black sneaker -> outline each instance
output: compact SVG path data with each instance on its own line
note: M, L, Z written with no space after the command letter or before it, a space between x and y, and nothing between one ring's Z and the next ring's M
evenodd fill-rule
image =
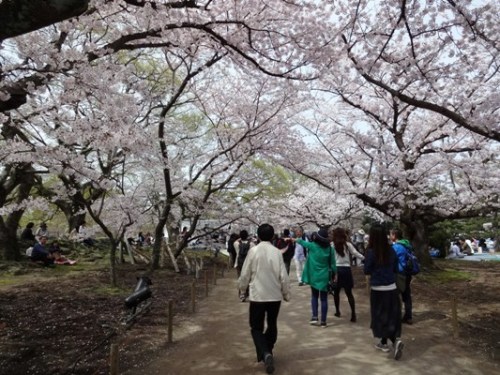
M268 374L272 374L274 371L274 360L273 355L268 353L268 354L265 355L264 360L265 367L267 375Z
M394 353L394 358L395 360L399 360L402 356L403 352L404 344L400 339L397 339L395 344Z

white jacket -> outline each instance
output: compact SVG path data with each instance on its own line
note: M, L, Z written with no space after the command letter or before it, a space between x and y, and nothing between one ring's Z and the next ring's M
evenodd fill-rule
M249 285L249 300L253 302L270 302L283 300L288 301L290 297L290 282L283 259L282 253L269 242L264 241L250 249L243 265L239 280L238 281L240 291L245 291Z

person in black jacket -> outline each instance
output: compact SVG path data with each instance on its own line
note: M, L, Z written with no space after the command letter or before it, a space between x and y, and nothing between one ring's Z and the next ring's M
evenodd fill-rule
M20 239L27 242L28 243L34 243L36 240L34 235L33 232L34 223L33 222L29 222L24 229L21 234Z
M276 247L282 252L284 262L288 275L290 272L290 265L295 253L295 243L291 237L289 229L284 229L282 238L278 239Z

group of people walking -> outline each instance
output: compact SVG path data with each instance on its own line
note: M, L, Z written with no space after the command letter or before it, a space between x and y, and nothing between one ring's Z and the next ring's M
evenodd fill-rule
M274 363L273 350L277 340L277 320L282 300L288 301L290 297L290 266L286 263L295 260L298 285L309 285L311 289L311 313L310 324L326 328L328 312L328 293L334 294L335 316L340 318L340 291L344 289L351 311L351 322L355 323L357 319L353 292L354 282L351 266L353 258L363 262L364 273L370 277L370 287L371 327L373 336L381 340L374 347L383 352L390 352L389 341L392 343L394 359L399 360L402 356L404 345L401 339L401 322L412 324L410 278L404 280L406 288L402 296L405 307L405 317L401 316L402 312L400 294L396 281L397 275L403 272L401 246L401 233L397 230L391 231L390 240L383 225L372 225L365 254L360 253L351 242L347 231L343 228L335 228L330 232L328 228L321 228L308 239L304 235L302 228L296 228L292 237L287 229L279 239L275 235L274 228L269 224L262 224L257 231L258 239L254 242L250 240L246 231L234 236L228 245L228 249L238 273L238 284L241 301L250 301L249 313L251 333L256 350L257 361L263 362L267 373L274 373ZM240 251L244 242L244 252Z

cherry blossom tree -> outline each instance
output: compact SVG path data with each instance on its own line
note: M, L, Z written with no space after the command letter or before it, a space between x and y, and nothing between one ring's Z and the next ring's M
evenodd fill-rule
M426 223L448 216L470 215L480 208L494 205L497 199L489 184L496 176L498 131L498 3L491 1L460 2L446 1L336 1L325 5L314 1L141 1L135 0L75 1L73 9L65 7L71 0L61 0L53 12L39 11L39 16L13 27L12 21L39 8L41 2L0 2L6 22L0 27L0 120L2 124L2 172L0 202L10 228L0 225L12 237L26 200L35 186L66 211L68 221L77 223L83 207L90 208L104 196L126 196L137 189L137 182L126 178L142 168L160 173L162 183L154 176L152 194L159 220L154 235L162 237L165 224L172 229L184 217L196 218L215 208L211 203L228 201L224 194L242 186L244 166L260 157L269 157L311 179L338 195L346 194L405 222L427 216ZM312 104L299 132L289 105L303 111L306 100L299 99L291 80L306 81L317 77L310 90L335 99ZM61 184L48 190L43 176L60 175ZM482 166L477 174L469 169L472 162ZM310 220L324 215L316 206ZM156 72L156 64L166 64L169 68ZM18 178L27 170L33 178ZM456 207L446 212L444 202ZM293 156L288 147L302 151ZM143 67L152 61L150 70ZM49 7L56 2L43 2Z
M499 128L498 115L498 4L490 1L469 2L437 1L402 1L389 3L382 1L336 1L333 5L332 19L335 23L332 31L342 43L329 45L324 51L335 59L317 82L311 85L312 92L317 92L321 102L311 104L311 109L302 123L308 134L300 159L289 153L284 164L337 194L352 194L366 204L414 229L413 237L421 252L425 246L425 229L429 224L447 218L476 216L498 209L498 194L494 187L497 178Z
M317 34L313 37L307 32L309 27L318 23L324 18L323 12L312 3L304 2L273 1L273 6L268 6L266 1L229 3L222 1L133 1L129 0L103 1L90 1L87 12L72 20L9 40L3 47L19 57L11 64L5 56L2 64L2 73L0 111L5 112L19 107L27 102L29 95L36 94L37 89L45 86L52 80L62 74L69 74L76 68L82 68L101 58L122 51L158 48L178 48L186 50L203 43L217 51L226 51L239 63L247 65L273 76L300 78L313 75L313 69L318 63L320 48L330 43L330 37L324 33Z
M320 48L330 42L330 37L324 33L311 38L306 25L319 22L323 14L314 8L314 4L275 1L271 8L265 1L233 4L219 1L196 2L192 1L116 1L68 2L70 1L50 2L1 2L3 13L6 21L1 32L2 46L0 79L0 111L2 124L12 125L11 130L24 123L42 138L53 131L38 129L37 118L61 133L50 140L73 146L73 141L65 138L87 132L102 142L113 137L105 127L89 124L84 117L93 112L104 113L118 110L136 110L136 105L105 107L109 89L121 84L123 89L127 87L127 79L119 80L131 64L111 58L125 51L161 50L174 52L195 50L202 47L214 57L228 55L237 66L253 69L269 75L298 79L313 76ZM53 170L59 168L65 172L68 164L62 160L64 154L71 162L71 176L78 174L85 177L82 184L71 177L64 180L71 183L73 189L83 190L99 178L88 162L85 173L80 173L75 161L89 160L83 143L78 143L81 148L76 154L68 148L63 152L58 152ZM46 154L31 143L23 129L16 137L16 145L23 144L24 150L12 150L18 158L23 154L29 159L33 154L46 156L54 151L48 146ZM65 205L59 200L70 216L77 215L83 205L74 201ZM18 170L18 161L11 158L9 180ZM32 32L31 31L75 15L79 17ZM13 27L12 21L23 19L30 21ZM75 120L69 128L65 122L76 113ZM119 156L112 158L111 165L120 165ZM295 19L306 21L297 25L293 24ZM117 134L127 133L126 129L118 130ZM110 122L116 120L116 115L108 118ZM47 173L42 167L36 173ZM27 17L35 12L37 17ZM77 225L78 220L69 220ZM10 144L12 138L5 138ZM48 165L49 158L42 165ZM120 120L116 124L126 124Z
M499 178L498 143L457 126L446 117L415 108L376 91L363 90L363 101L338 92L338 98L345 100L343 106L337 101L336 112L328 111L320 116L317 110L315 119L306 119L301 127L308 132L306 151L298 158L290 153L284 164L336 194L354 196L363 203L400 222L408 228L413 241L423 256L426 243L426 231L429 225L446 219L478 216L498 209L499 203L496 182Z
M361 87L371 86L396 98L402 103L440 115L473 132L496 141L500 141L499 114L499 45L498 40L500 20L499 2L493 1L457 1L448 0L436 1L405 0L392 2L380 1L336 1L334 5L339 34L344 46L342 56L349 59L338 64L342 74L339 78L336 70L332 73L338 77L337 87L343 87L342 81Z
M236 79L231 85L224 75L228 73L223 70L213 75L207 73L203 79L191 80L195 75L189 73L183 74L183 79L176 92L169 98L176 98L178 102L185 103L191 100L188 109L189 117L180 115L186 110L183 106L171 105L172 101L167 99L167 105L157 106L162 109L158 115L158 131L161 156L162 173L165 190L162 194L162 209L156 227L153 267L157 267L159 260L159 240L163 234L163 228L166 224L172 231L182 219L189 219L191 223L188 234L178 245L174 256L178 256L195 230L198 222L202 217L218 207L220 213L224 199L221 194L228 191L232 191L247 183L241 172L243 167L257 154L276 147L280 143L279 132L285 129L286 121L294 112L294 90L283 91L275 86L273 81L255 76L248 80ZM168 223L172 210L177 204L183 215ZM182 65L189 71L193 67ZM183 92L188 84L190 91ZM164 130L168 121L168 133ZM230 214L228 222L233 220ZM238 72L232 72L233 77ZM213 202L219 202L215 207Z

